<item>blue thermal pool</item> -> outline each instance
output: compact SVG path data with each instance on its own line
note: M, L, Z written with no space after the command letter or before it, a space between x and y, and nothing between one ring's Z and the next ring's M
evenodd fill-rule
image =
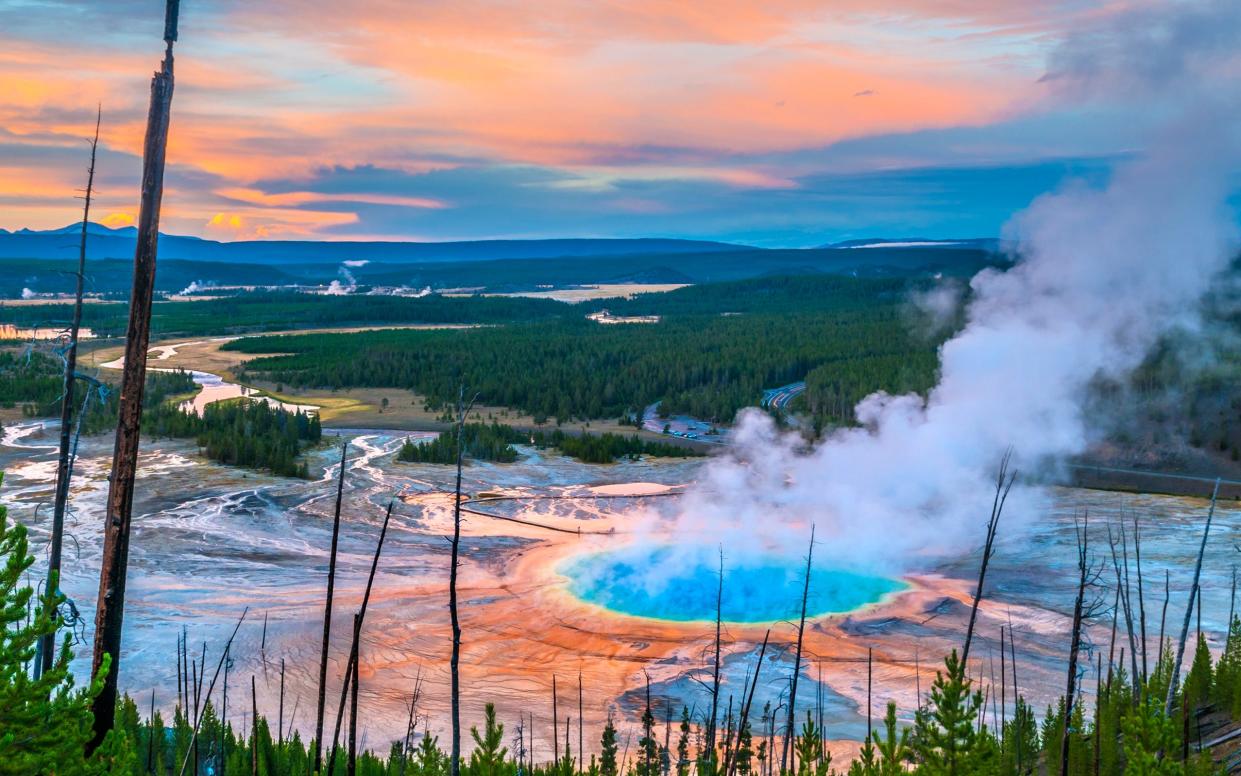
M557 569L568 581L568 590L579 599L623 614L675 621L715 620L719 579L718 557L709 552L691 552L667 546L634 546L571 558ZM723 621L742 623L755 623L797 618L804 582L804 560L769 557L739 561L725 560L721 609ZM807 608L808 617L845 613L879 601L885 596L908 587L900 580L824 566L812 566Z

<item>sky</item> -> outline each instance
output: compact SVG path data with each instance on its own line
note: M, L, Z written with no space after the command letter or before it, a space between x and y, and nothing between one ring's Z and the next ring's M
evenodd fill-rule
M1113 163L1138 153L1209 84L1241 84L1241 4L1231 0L710 0L183 0L162 230L218 239L455 239L649 236L721 239L766 246L806 246L868 236L944 238L1000 235L1009 217L1045 191L1105 179ZM58 228L79 219L89 137L98 105L103 113L94 216L112 227L134 223L150 77L162 57L163 0L0 0L0 228Z

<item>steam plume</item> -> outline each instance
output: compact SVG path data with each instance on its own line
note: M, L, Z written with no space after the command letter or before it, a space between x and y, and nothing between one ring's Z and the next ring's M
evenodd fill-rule
M683 502L679 521L702 522L729 547L745 553L760 536L772 550L800 553L811 520L817 523L825 557L879 559L905 565L922 553L973 545L989 505L995 465L1009 446L1022 470L1045 470L1086 449L1091 425L1082 408L1087 386L1097 377L1122 378L1137 367L1161 334L1175 327L1197 327L1199 302L1234 254L1238 236L1227 206L1229 175L1238 156L1228 113L1193 116L1157 141L1147 154L1118 166L1106 187L1093 189L1077 184L1038 199L1006 229L1019 247L1019 260L1009 271L986 270L972 279L966 326L941 349L941 379L925 401L915 395L871 394L855 408L862 427L834 432L807 453L760 412L747 410L740 419L733 452L707 467L702 485ZM1031 515L1039 491L1027 487L1010 501L1020 517Z

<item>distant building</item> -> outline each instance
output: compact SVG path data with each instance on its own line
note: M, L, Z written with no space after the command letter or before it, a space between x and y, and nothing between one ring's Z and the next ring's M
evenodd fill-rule
M600 311L588 314L586 317L590 320L603 324L652 324L661 322L661 316L657 315L629 316L618 316L611 314L609 310L603 309Z

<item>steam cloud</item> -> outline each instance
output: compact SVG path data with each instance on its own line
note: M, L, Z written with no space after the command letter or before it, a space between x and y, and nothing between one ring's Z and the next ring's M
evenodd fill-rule
M183 296L206 290L212 288L216 285L214 281L208 281L194 280L186 287L180 291L179 295Z
M1175 329L1197 330L1201 300L1238 250L1236 222L1226 200L1240 159L1236 105L1212 95L1208 84L1196 80L1193 87L1164 95L1183 120L1152 141L1144 153L1118 164L1100 189L1077 183L1039 199L1009 222L1004 236L1016 246L1017 262L1008 271L986 270L973 278L964 329L941 348L941 379L925 400L916 395L871 394L855 408L861 427L836 431L807 451L799 438L778 430L768 416L751 409L740 416L732 449L706 467L701 481L653 531L669 527L710 538L711 547L685 546L671 563L713 562L717 540L736 566L763 552L802 557L812 522L817 529L816 557L841 564L904 570L942 552L978 546L990 507L997 465L1008 448L1022 471L1057 474L1067 459L1086 450L1093 430L1083 407L1090 383L1098 378L1122 379L1138 366L1162 334ZM1135 50L1159 67L1124 75L1129 85L1146 75L1145 88L1154 96L1187 75L1231 70L1238 55L1220 44L1214 27L1206 51L1219 51L1224 61L1207 61L1186 39L1202 28L1200 13L1188 8L1189 17L1129 23L1118 19L1084 39L1070 38L1053 57L1049 79L1080 94L1116 81L1092 51L1110 53L1122 70ZM1008 503L1006 531L1036 514L1043 495L1036 486L1018 486ZM1232 9L1221 19L1241 19L1234 3ZM1160 53L1159 41L1182 54Z
M325 292L326 295L345 295L353 293L357 287L357 283L355 278L348 268L352 264L347 260L339 269L339 273L346 283L343 283L337 279L332 280Z

